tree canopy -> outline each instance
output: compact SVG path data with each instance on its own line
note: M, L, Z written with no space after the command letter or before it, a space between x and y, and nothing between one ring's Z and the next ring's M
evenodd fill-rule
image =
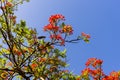
M81 41L79 40L83 40L87 43L89 42L90 36L90 35L83 32L74 39L67 38L69 37L74 33L73 29L71 25L65 23L65 17L61 14L54 14L49 17L49 23L45 26L43 28L44 32L47 32L49 36L49 39L45 39L48 37L44 36L39 36L36 29L34 28L29 27L26 25L26 21L22 20L18 22L16 21L17 17L14 13L17 11L17 7L25 2L29 2L29 0L0 0L0 12L1 10L0 17L0 39L3 44L0 45L0 80L10 80L17 79L17 78L21 80L88 80L92 79L97 80L119 80L120 72L111 72L110 75L105 75L102 69L102 65L103 61L99 59L95 58L90 58L86 63L86 68L82 71L80 75L77 75L68 70L65 69L68 65L66 59L67 58L66 53L66 49L62 50L61 50L55 46L59 46L61 47L66 45L66 43L75 43Z

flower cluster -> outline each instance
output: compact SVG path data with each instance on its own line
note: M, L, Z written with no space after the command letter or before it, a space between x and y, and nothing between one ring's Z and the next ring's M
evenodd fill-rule
M103 78L101 77L105 75L102 70L103 69L96 69L84 68L86 69L82 70L81 74L82 78L86 77L89 78L89 76L93 78L95 80L100 79L98 78Z
M56 34L54 34L50 35L50 37L51 39L62 40L62 38L60 34L54 35Z
M82 72L81 72L81 79L91 79L92 78L93 80L120 80L120 71L116 72L115 71L112 72L109 75L105 75L102 69L102 63L104 62L101 60L96 58L90 58L90 59L89 58L85 65L86 65L86 68L84 70L82 70ZM93 68L90 68L89 66L92 66ZM91 78L90 77L91 77Z
M59 45L64 45L65 41L65 37L68 35L71 35L73 32L72 26L68 25L65 25L64 23L64 26L62 22L62 24L58 24L59 21L64 20L65 20L65 17L63 15L59 14L55 14L55 15L50 16L49 20L49 24L45 26L44 25L44 29L43 27L44 31L48 31L50 34L50 39L53 41L51 42L55 41L53 42L57 41L56 42L61 44ZM65 36L62 35L65 34ZM66 36L66 34L67 34L67 35Z
M0 80L10 80L14 78L17 79L17 77L22 80L24 79L27 80L33 79L34 80L42 79L43 80L49 80L47 79L54 80L72 80L76 79L79 80L80 77L74 77L74 75L67 70L62 69L65 68L67 66L66 61L66 50L62 51L61 51L58 49L53 47L53 45L64 45L65 42L73 42L78 40L79 39L68 40L70 39L66 38L68 36L74 33L73 32L72 26L64 24L65 17L63 15L59 14L57 14L50 16L49 20L49 24L44 27L44 31L45 31L49 32L50 36L50 41L45 41L46 36L37 36L37 31L34 29L29 28L26 26L26 22L22 20L18 23L16 22L16 18L18 18L14 15L14 11L18 9L17 8L18 4L22 4L25 1L30 1L28 0L1 0L0 3L1 12L2 16L0 16L1 22L1 28L0 30L2 38L1 39L3 42L4 46L1 45L2 50L1 48L0 55L2 56L0 59Z
M48 24L48 25L44 27L44 31L52 31L56 32L60 29L59 28L58 26L51 25L53 24Z
M91 80L89 79L96 80L120 80L120 72L116 72L114 71L107 75L104 74L102 69L102 65L103 61L99 59L95 58L91 58L87 60L86 65L85 63L86 67L83 71L82 69L81 75L75 75L69 71L63 69L67 66L66 55L66 48L64 51L60 51L60 49L54 47L55 44L64 45L66 41L67 42L69 43L76 42L82 39L86 42L88 42L91 36L90 35L83 32L75 39L70 40L67 38L66 40L66 37L72 35L73 33L73 29L71 25L67 25L63 22L61 23L60 21L64 21L65 19L64 15L59 14L51 15L49 19L49 24L45 26L44 27L44 31L45 31L49 32L50 36L50 41L45 42L47 41L43 40L47 37L41 36L37 37L37 33L35 29L31 29L26 26L26 22L21 20L21 22L20 23L16 23L16 17L14 14L14 10L16 10L18 4L23 2L24 1L30 1L28 0L0 0L0 6L1 10L0 23L1 27L0 32L0 36L2 36L1 40L2 40L4 45L0 45L0 80L12 80L13 78L17 79L17 77L21 80L31 80L29 79L38 80L86 80Z
M82 38L85 42L89 42L90 36L90 35L83 32L81 34Z
M49 23L52 24L56 23L60 20L65 20L65 17L63 15L59 14L54 14L56 15L51 15L49 19Z
M68 25L67 25L63 26L61 33L62 31L62 33L66 33L70 35L71 33L72 35L73 31L72 26Z
M85 65L86 65L86 68L83 70L81 75L84 76L88 77L88 79L90 75L94 80L101 79L102 79L102 77L106 74L104 74L102 69L101 66L103 62L102 60L95 58L92 58L88 59L88 60ZM90 66L94 67L91 69Z
M91 58L89 59L88 59L85 65L86 65L86 67L90 66L91 64L93 67L102 66L100 65L104 62L102 60L95 58Z
M82 31L81 35L86 38L89 39L90 37L90 35L83 32Z
M120 72L116 72L114 71L110 73L110 75L104 77L102 80L119 80L120 78Z

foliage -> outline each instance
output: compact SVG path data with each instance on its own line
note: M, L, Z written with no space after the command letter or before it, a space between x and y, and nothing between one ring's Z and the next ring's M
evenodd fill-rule
M21 22L16 22L16 20L17 16L13 12L17 10L17 5L23 4L24 1L29 2L29 0L1 0L0 3L0 9L2 13L0 13L0 38L2 43L3 41L3 45L0 45L0 80L11 80L15 78L17 78L21 80L25 79L26 80L31 80L29 79L36 80L85 80L89 80L92 78L95 80L119 80L120 72L113 72L109 75L105 75L102 70L102 62L104 61L95 58L91 58L87 61L86 66L86 67L81 73L81 75L76 75L69 71L64 69L66 68L68 64L66 62L66 50L65 48L62 52L60 49L56 48L56 46L65 46L65 43L74 43L79 41L80 40L84 40L85 42L89 42L90 36L90 35L83 32L75 39L68 39L73 33L73 29L71 25L65 24L65 18L63 15L59 14L52 15L50 16L48 25L44 26L43 30L48 33L50 38L48 42L46 39L46 36L38 36L36 29L31 28L27 27L26 22L23 20L19 21ZM92 66L93 68L92 69L88 66Z

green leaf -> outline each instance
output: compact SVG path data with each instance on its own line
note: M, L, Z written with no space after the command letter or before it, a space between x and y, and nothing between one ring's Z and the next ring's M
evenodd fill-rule
M63 59L64 57L65 59L66 55L67 50L65 48L64 51L61 52L60 55Z
M89 43L89 40L86 38L83 40L87 43Z
M45 43L43 39L41 39L40 42L41 46L42 45Z
M54 51L55 53L59 53L61 51L59 49L55 49Z
M64 51L61 52L64 54L66 54L67 50L65 48Z
M29 2L31 0L26 0L26 2Z
M8 2L12 2L14 0L8 0Z
M64 21L62 24L63 28L65 25Z
M71 66L70 65L70 64L66 64L65 67Z
M65 75L61 77L66 80L67 78L67 76Z
M60 26L60 28L63 28L65 25L64 21Z
M19 80L19 79L22 80L23 80L22 76L18 75L15 77Z
M21 20L21 27L25 27L26 26L26 22L23 20Z
M0 38L2 38L2 35L0 33Z
M6 60L6 59L2 59L2 62L5 66Z

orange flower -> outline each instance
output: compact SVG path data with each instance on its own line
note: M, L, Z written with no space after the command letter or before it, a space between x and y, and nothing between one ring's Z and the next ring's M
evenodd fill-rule
M111 76L104 76L106 77L102 78L102 80L117 80L115 79Z
M38 65L37 63L32 63L31 66L32 69L34 69L39 66Z
M33 49L32 48L28 48L29 53L30 52L33 52Z
M89 68L84 68L86 69L82 70L82 75L88 75L89 73L90 71L91 73L91 69Z
M22 52L21 52L16 48L14 47L13 51L15 51L13 52L19 56L23 55L22 54Z
M114 77L115 80L119 80L119 76L120 77L118 73L118 72L113 71L113 72L110 73L110 76Z
M22 52L18 51L17 54L19 56L23 55L22 54Z
M62 29L62 31L60 32L64 33L68 33L69 35L73 33L73 31L72 26L68 25L65 25Z

